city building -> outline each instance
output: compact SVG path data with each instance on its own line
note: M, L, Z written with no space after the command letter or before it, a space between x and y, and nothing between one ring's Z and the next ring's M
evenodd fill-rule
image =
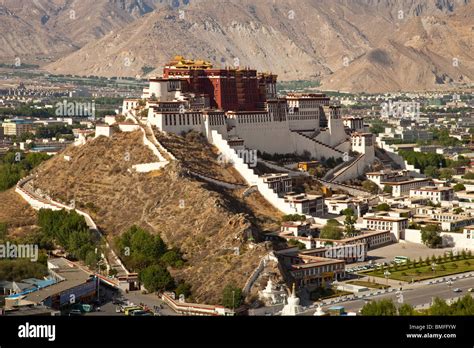
M97 124L95 130L95 138L99 137L100 136L111 137L113 134L113 127L107 124Z
M375 215L371 216L365 215L363 218L363 227L367 229L379 231L390 231L393 235L395 240L403 239L403 234L404 230L408 227L408 218L400 217L394 217L383 215Z
M429 178L414 178L406 180L395 182L389 181L391 182L382 182L383 187L388 186L392 188L392 193L391 193L393 197L398 197L410 194L410 190L429 186L434 185L433 180Z
M454 192L452 188L448 187L429 186L425 187L410 189L409 194L410 197L423 198L427 199L436 204L440 203L443 201L452 201L454 196Z
M352 209L355 215L359 217L363 215L368 212L369 206L367 200L362 198L356 197L351 197L347 195L333 195L333 196L325 198L325 204L327 208L327 212L331 214L339 214L343 211L347 209Z
M292 191L292 180L287 173L279 173L277 174L266 174L261 176L264 182L269 185L267 186L280 196L282 196Z
M313 289L332 282L336 280L342 280L345 276L345 262L342 260L332 259L324 257L309 255L305 254L305 252L297 250L297 248L291 248L274 252L278 258L281 265L286 268L298 287L301 288Z
M26 133L29 133L33 131L33 123L31 120L21 119L6 119L2 124L2 125L4 136L20 136Z
M291 193L284 196L285 202L289 203L291 207L295 208L295 213L306 215L317 216L323 216L326 211L324 203L324 197L320 195L311 195L302 193L302 194Z

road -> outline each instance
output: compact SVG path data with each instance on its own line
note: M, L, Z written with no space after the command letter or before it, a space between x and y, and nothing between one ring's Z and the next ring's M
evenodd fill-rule
M102 286L101 285L100 294L102 303L100 312L96 311L86 314L89 316L121 316L125 314L121 313L117 313L115 309L119 306L113 304L113 299L120 300L122 304L130 304L132 303L136 305L142 303L149 307L152 311L156 305L164 307L158 310L161 315L166 316L175 316L179 315L172 310L157 296L153 294L143 294L139 291L129 292L128 294L117 290Z
M474 278L462 279L454 280L452 285L448 286L446 282L435 284L419 286L403 290L402 291L404 302L416 306L424 305L431 302L433 298L438 297L445 299L445 300L464 296L466 294L474 295L473 293L469 293L467 290L474 287ZM336 304L344 307L347 312L356 312L362 308L367 301L360 299L351 301L343 302ZM391 299L395 302L397 302L397 293L395 292L373 296L371 296L370 300L375 301L383 299ZM457 294L452 290L455 288L459 288L463 291ZM308 315L312 315L314 311L313 309L305 313ZM332 305L327 305L322 308L327 309Z

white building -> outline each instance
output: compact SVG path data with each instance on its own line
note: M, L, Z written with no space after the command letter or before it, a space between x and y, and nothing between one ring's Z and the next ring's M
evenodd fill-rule
M436 204L440 203L443 201L452 201L454 196L454 192L452 188L446 187L429 186L425 187L410 189L409 196L412 198L424 198L429 200Z
M403 234L404 230L408 227L408 218L403 218L393 217L381 215L367 216L367 215L363 217L363 224L364 228L372 230L381 231L390 231L393 235L396 240L403 239Z
M113 134L113 128L107 124L97 124L95 130L95 138L99 137L100 136L111 137Z
M382 182L382 185L392 187L392 197L399 197L409 195L411 189L416 189L433 185L433 180L429 178L415 178L411 179L397 182Z
M319 195L313 195L292 193L285 195L284 200L288 203L295 209L295 213L306 215L317 216L322 216L326 213L324 202L324 197Z

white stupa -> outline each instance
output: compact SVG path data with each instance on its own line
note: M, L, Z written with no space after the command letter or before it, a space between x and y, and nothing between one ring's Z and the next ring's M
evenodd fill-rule
M282 317L283 316L294 316L302 312L303 312L303 307L299 305L300 301L300 299L296 296L295 289L295 284L293 284L293 287L291 295L287 298L287 303L283 308L281 312Z
M320 304L322 303L318 304L317 308L314 314L314 316L324 316L328 315L322 310L322 304Z

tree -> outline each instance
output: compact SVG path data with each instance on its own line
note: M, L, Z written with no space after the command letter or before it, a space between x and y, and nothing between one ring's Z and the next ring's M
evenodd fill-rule
M399 307L398 312L399 315L402 316L412 316L416 314L416 312L411 304L403 304L403 305Z
M168 290L172 290L175 286L174 280L171 275L166 268L158 264L154 264L146 268L138 274L141 282L142 282L147 290L151 292Z
M392 194L393 190L393 187L389 185L385 185L383 189L384 194L385 193Z
M306 219L307 218L303 215L295 214L287 214L289 215L285 215L282 217L282 221L286 222L287 221L305 221Z
M98 257L96 253L94 251L90 250L91 251L88 251L85 258L85 262L91 269L95 269L97 267Z
M0 241L6 239L8 230L8 227L6 223L0 222Z
M321 230L319 237L319 238L326 239L331 239L338 240L342 239L343 235L343 231L340 227L332 225L328 222Z
M229 284L223 289L222 298L222 305L227 308L233 308L231 309L239 308L243 302L243 300L242 289L241 289L237 287L233 284Z
M395 305L391 299L385 299L378 301L372 301L364 305L360 312L364 316L393 316L397 315L397 309Z
M299 250L303 250L307 248L306 247L305 244L299 241L294 239L290 239L288 242L289 245L293 246L297 246Z
M461 183L457 183L457 184L453 186L453 190L456 192L463 191L467 188L464 187L466 186Z
M453 169L449 168L442 168L444 169L440 169L439 174L439 178L441 179L445 179L449 180L452 179L452 178L455 173Z
M180 281L177 286L175 290L175 291L176 296L184 295L186 299L187 298L191 296L191 285L183 281Z
M181 254L178 249L172 249L164 253L162 257L161 255L160 261L161 261L166 265L177 268L182 267L184 264Z
M421 229L421 239L424 244L431 248L436 248L442 245L442 238L440 235L440 229L438 225L430 224L427 225Z
M389 211L390 209L390 205L386 203L382 203L378 205L375 208L376 211Z
M430 308L430 315L435 316L443 316L452 315L452 312L450 307L446 302L446 301L442 299L437 297L438 298L435 298L431 307Z
M344 221L345 231L346 236L352 237L356 234L356 230L354 226L357 221L357 218L356 218L353 210L349 208L344 211L345 219Z
M463 177L465 179L470 180L474 180L474 172L468 172L470 173L466 173Z
M362 187L367 191L371 193L376 194L379 192L379 187L373 182L369 180L366 180L362 182Z

